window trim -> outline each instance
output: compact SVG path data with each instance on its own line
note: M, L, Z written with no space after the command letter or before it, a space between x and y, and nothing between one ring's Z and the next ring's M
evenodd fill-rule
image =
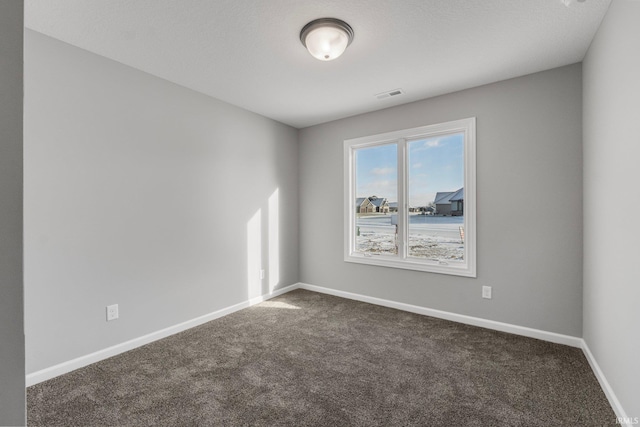
M348 262L469 277L476 278L476 117L441 123L345 140L344 145L344 261ZM443 261L436 262L407 256L407 244L404 239L408 234L408 226L405 220L408 208L407 197L407 182L408 178L407 163L407 142L417 139L445 135L454 133L464 133L464 188L465 193L464 210L464 234L465 246L464 261L442 265ZM374 255L355 252L355 229L356 225L355 204L355 150L384 144L398 143L398 255Z

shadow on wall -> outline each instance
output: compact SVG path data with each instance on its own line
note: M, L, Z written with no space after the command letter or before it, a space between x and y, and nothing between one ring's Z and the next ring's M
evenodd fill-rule
M277 188L268 199L267 228L268 282L268 289L263 289L263 282L266 273L263 269L262 224L262 208L259 208L247 222L247 295L249 300L260 296L266 293L271 294L280 282L280 259L279 224L280 220L279 213L279 189Z

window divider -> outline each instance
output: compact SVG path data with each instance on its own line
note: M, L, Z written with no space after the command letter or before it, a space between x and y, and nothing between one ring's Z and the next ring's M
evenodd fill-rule
M397 214L398 248L398 258L402 260L406 259L407 255L407 242L405 237L408 236L407 214L409 210L408 205L408 200L406 190L407 187L405 170L407 154L406 151L406 141L403 137L398 140L398 154L397 158L398 164L397 178L398 188L398 210Z

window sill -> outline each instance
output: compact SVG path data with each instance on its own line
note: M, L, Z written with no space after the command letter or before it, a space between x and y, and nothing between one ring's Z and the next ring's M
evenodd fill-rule
M381 255L366 255L358 253L345 255L344 260L346 262L364 264L384 267L395 268L434 273L476 278L476 269L464 262L452 261L443 266L442 261L436 261L430 262L428 261L407 259L401 260L396 257Z

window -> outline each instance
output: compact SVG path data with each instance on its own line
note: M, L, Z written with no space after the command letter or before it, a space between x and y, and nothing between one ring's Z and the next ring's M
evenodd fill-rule
M345 261L391 267L472 277L476 277L475 160L475 117L450 122L348 140L344 141L345 181Z

